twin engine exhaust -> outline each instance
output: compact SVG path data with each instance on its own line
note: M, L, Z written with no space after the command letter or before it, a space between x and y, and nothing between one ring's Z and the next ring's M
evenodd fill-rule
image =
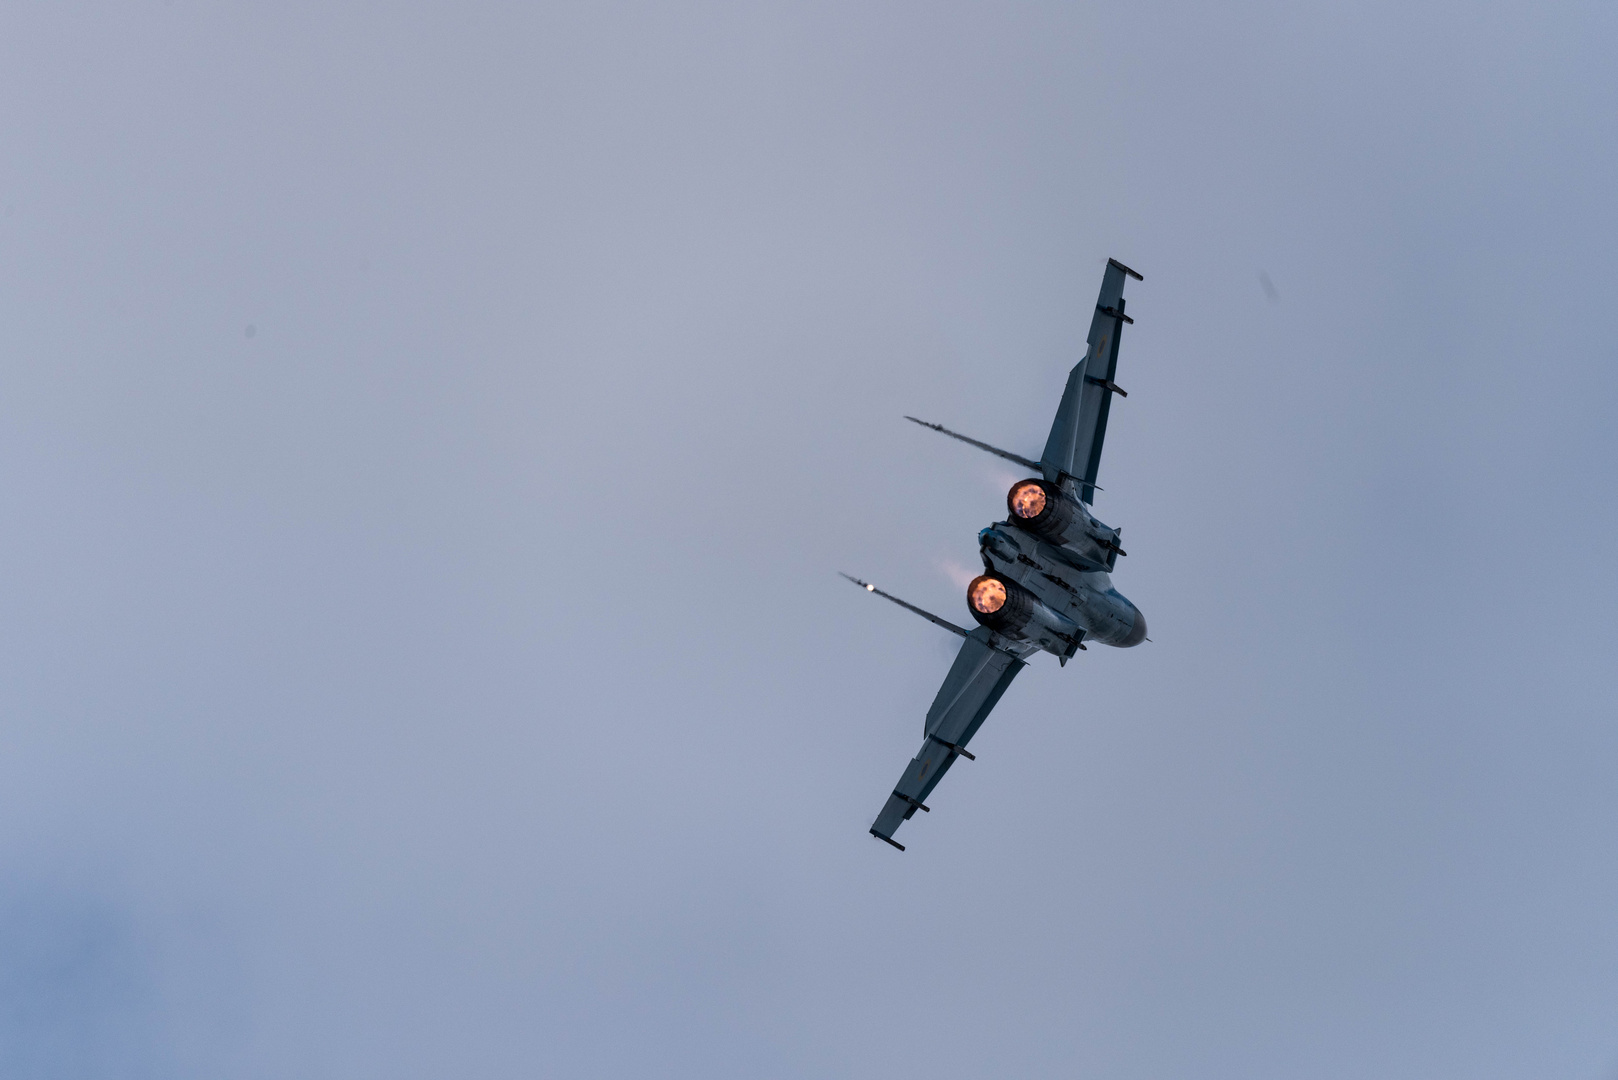
M1121 626L1114 628L1106 618L1102 627L1086 630L1016 581L989 568L967 586L968 607L976 623L997 632L1035 642L1064 659L1084 646L1080 643L1093 632L1108 644L1132 645L1144 638L1145 624L1137 609L1132 616L1137 626L1131 627L1129 614L1120 611ZM1085 506L1055 485L1037 478L1017 482L1007 494L1008 523L1059 549L1056 556L1081 569L1110 569L1123 550L1118 546L1119 533L1093 518ZM994 540L994 529L987 529L985 543L1004 543ZM1006 558L1013 557L1001 548L995 548ZM1133 608L1121 597L1118 603Z

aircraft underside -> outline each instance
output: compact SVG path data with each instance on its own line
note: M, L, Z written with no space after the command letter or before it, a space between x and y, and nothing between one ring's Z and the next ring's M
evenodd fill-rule
M979 532L979 543L984 569L967 587L968 608L978 627L966 629L848 575L851 580L965 639L926 717L922 747L908 765L869 832L902 851L893 832L918 811L929 811L924 800L958 758L975 759L966 747L1029 656L1043 649L1064 664L1090 642L1128 648L1148 639L1143 613L1112 586L1111 574L1123 552L1119 533L1090 514L1112 398L1128 396L1115 381L1122 326L1134 322L1124 311L1124 279L1141 275L1109 258L1089 331L1087 352L1070 373L1043 455L1036 461L913 417L907 419L1042 474L1016 483L1007 495L1007 518Z

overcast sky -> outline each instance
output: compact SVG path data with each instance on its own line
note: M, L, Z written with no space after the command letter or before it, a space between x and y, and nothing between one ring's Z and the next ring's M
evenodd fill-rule
M1618 1078L1618 69L1611 3L557 4L43 4L0 6L0 1074L20 1080L979 1077L1231 1080ZM902 421L907 412L1025 454L1039 453L1110 255L1137 269L1096 509L1126 540L1115 584L1149 615L1153 644L1031 662L895 852L865 832L912 752L956 639L838 579L843 569L960 622L977 530L1003 515L1009 465Z

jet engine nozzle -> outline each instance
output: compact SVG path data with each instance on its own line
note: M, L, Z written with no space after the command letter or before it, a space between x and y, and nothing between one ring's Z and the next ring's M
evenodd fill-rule
M1061 655L1072 654L1084 636L1084 631L1067 618L1053 610L1027 589L1013 580L992 572L975 577L967 588L968 605L973 617L979 624L1009 636L1032 641Z
M994 617L1003 610L1009 597L1008 590L1005 583L999 578L982 574L969 585L968 598L970 607L981 623L986 618Z
M1032 479L1022 481L1013 486L1008 495L1008 509L1011 514L1024 521L1036 519L1045 514L1053 500L1046 490L1049 485L1041 480Z
M1117 532L1096 522L1082 505L1052 484L1042 479L1032 478L1017 483L1008 491L1007 501L1010 523L1050 543L1083 547L1093 544L1101 547L1100 559L1107 562L1106 550L1116 550Z
M1015 582L992 573L978 576L971 581L967 589L968 606L974 619L981 625L1013 634L1025 627L1030 620L1038 600Z
M1027 479L1017 483L1008 491L1007 502L1010 522L1044 539L1058 544L1084 534L1083 511L1055 486L1042 479Z

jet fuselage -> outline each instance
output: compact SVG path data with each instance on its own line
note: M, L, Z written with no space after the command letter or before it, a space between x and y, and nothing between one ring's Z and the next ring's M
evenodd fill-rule
M1087 641L1129 648L1146 639L1146 621L1139 609L1113 587L1109 572L1119 553L1117 532L1098 522L1081 503L1054 485L1030 479L1014 486L1008 496L1008 518L979 532L979 542L985 573L968 586L968 606L976 621L1010 638L1025 640L1065 661Z

